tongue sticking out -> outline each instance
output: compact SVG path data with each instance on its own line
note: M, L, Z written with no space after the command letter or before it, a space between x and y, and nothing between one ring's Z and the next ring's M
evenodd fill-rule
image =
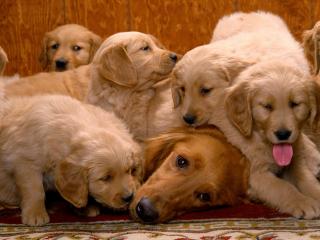
M293 150L292 145L288 144L276 144L274 145L273 146L273 155L274 159L279 166L286 166L290 164L293 154Z

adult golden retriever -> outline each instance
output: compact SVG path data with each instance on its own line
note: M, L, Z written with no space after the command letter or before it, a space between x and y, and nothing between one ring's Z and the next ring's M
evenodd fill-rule
M130 206L130 211L133 218L142 222L153 223L165 222L180 214L187 211L221 205L232 205L240 202L245 199L248 186L249 163L239 150L238 150L229 143L222 133L215 128L207 126L194 129L192 128L179 128L147 140L145 152L145 160L144 165L146 182L139 188Z
M76 24L67 24L58 27L51 31L46 33L43 39L42 48L41 54L39 58L41 65L42 63L43 70L56 71L63 71L73 69L79 66L88 64L91 62L96 51L99 47L102 41L101 37L90 31L86 28L80 25Z
M216 125L226 136L231 143L242 151L251 162L250 181L250 188L256 197L284 212L291 214L297 217L311 218L318 217L320 213L320 208L311 190L301 190L300 183L296 183L297 187L277 176L285 167L277 165L272 154L271 142L266 141L266 135L262 128L257 128L257 121L244 117L248 105L244 105L241 109L233 108L234 112L233 116L244 119L240 128L227 113L235 102L242 102L250 100L235 97L233 101L228 100L227 109L224 104L227 92L241 79L249 82L255 79L277 79L288 83L288 78L293 77L297 82L304 81L313 84L309 79L309 68L301 47L292 37L283 21L278 17L268 13L256 12L252 13L238 13L225 17L218 23L218 27L235 28L234 35L230 32L227 37L215 40L211 44L193 49L184 55L173 71L173 99L182 119L189 125L196 126L202 125L207 123ZM317 110L314 99L317 97L314 90L315 85L308 87L304 83L299 85L297 91L304 92L303 98L306 116L296 119L294 132L291 124L291 138L295 135L296 147L294 159L299 159L292 162L292 166L299 164L314 165L319 154L313 143L306 137L300 133L302 126L307 120L309 111L314 113L309 117L310 122ZM275 148L277 159L281 155L284 159L277 161L282 165L290 165L289 157L292 153L292 148ZM289 136L288 129L284 130L287 122L283 117L278 120L278 135ZM301 181L307 185L314 182L314 178L307 173L301 176L309 176L312 180ZM253 77L247 79L243 73L252 71ZM305 171L305 168L291 167L300 171ZM268 69L268 63L275 68ZM268 70L272 71L268 76ZM283 104L282 109L287 108ZM309 153L304 152L308 149Z
M141 180L139 170L141 164L140 147L133 139L123 122L112 113L108 113L94 106L82 103L67 96L48 95L23 98L14 98L7 101L1 101L0 142L1 149L0 158L0 205L7 206L20 206L22 213L22 223L29 225L42 225L50 221L45 206L45 190L58 190L62 197L78 208L86 207L88 215L96 215L100 211L94 206L86 205L90 194L98 203L114 209L127 209Z

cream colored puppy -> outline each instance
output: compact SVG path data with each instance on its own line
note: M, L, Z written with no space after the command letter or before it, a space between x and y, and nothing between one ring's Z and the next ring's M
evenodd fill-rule
M97 52L92 63L91 79L89 87L87 101L92 104L99 106L106 110L115 112L117 116L124 120L133 134L137 139L142 140L151 135L151 131L165 129L173 125L174 120L168 120L172 111L173 105L170 95L170 83L162 85L161 81L166 80L170 74L178 59L176 54L165 49L151 36L137 32L125 32L116 34L106 40ZM164 112L160 113L162 119L156 119L154 113L160 104ZM154 121L159 121L158 128L149 125Z
M241 150L252 163L262 163L252 165L251 169L250 186L253 192L257 192L256 196L268 204L278 208L283 212L289 213L297 217L313 218L319 216L319 206L313 198L300 192L292 185L275 176L274 173L278 171L270 149L265 147L266 142L263 142L257 131L253 132L251 138L246 138L228 118L224 102L228 89L239 82L241 72L249 71L261 67L261 73L257 72L252 78L242 81L249 81L256 78L261 78L261 74L267 74L268 70L264 71L264 62L271 64L274 60L278 60L275 72L281 72L291 68L292 74L279 74L274 77L282 81L288 77L302 78L307 82L309 73L308 65L301 47L290 34L285 24L278 17L268 13L259 12L250 14L236 13L222 19L217 26L223 26L227 29L237 26L233 36L231 31L228 37L194 49L185 54L173 71L173 97L175 105L181 117L188 125L197 126L208 123L216 125L226 136L230 142ZM300 163L312 162L319 154L312 143L307 139L306 149L310 150L308 160L296 161ZM299 119L295 133L300 136L301 125L307 119ZM242 125L248 127L253 124L249 118ZM243 117L244 111L238 111L233 115ZM258 20L251 31L252 21L256 16ZM261 16L267 21L266 28L264 28L264 21L260 21ZM279 198L269 193L280 193ZM306 108L310 110L314 105L310 104ZM235 99L235 101L242 101L242 99ZM298 90L304 92L305 88ZM268 79L268 75L262 77ZM260 176L258 172L264 172ZM308 95L312 96L311 90ZM265 184L266 180L270 185Z
M102 41L100 37L86 28L80 25L74 24L67 24L56 28L51 31L46 33L43 40L43 45L41 54L39 59L42 66L44 70L55 71L63 71L75 68L82 65L86 65L91 62L96 51L99 47Z
M132 137L122 121L115 117L113 113L108 113L94 106L85 104L66 96L47 95L28 98L19 98L2 101L1 106L0 144L1 148L0 161L0 205L11 206L20 206L22 213L22 223L29 225L41 225L49 222L49 217L45 207L45 190L54 189L58 190L62 197L78 208L92 207L87 205L88 195L92 196L96 201L108 207L116 209L127 209L133 195L140 183L139 167L141 163L140 149L137 143L133 141ZM92 208L93 212L88 209L91 215L100 213L97 209Z

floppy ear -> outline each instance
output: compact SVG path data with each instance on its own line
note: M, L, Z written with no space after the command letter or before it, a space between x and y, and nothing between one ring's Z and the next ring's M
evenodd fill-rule
M254 64L255 62L243 59L231 57L227 59L226 58L224 63L221 67L221 69L226 77L226 78L230 84L231 84L236 77L243 71L248 67Z
M87 205L88 197L88 189L87 170L83 167L75 163L71 160L67 158L59 163L56 167L55 172L55 185L58 191L63 198L78 208L84 207Z
M244 136L249 137L252 131L252 116L250 102L250 98L248 88L248 83L244 82L239 84L232 89L228 94L225 101L225 106L229 120L233 123Z
M8 60L7 56L4 50L0 47L0 76L2 75L5 69L6 65L8 61Z
M171 89L172 97L174 105L174 108L176 108L181 104L183 99L183 95L181 91L180 87L177 86L176 81L176 76L174 72L173 71L171 85Z
M98 68L97 66L98 71L103 78L113 82L119 85L127 87L131 87L135 86L138 82L137 73L132 63L132 62L123 46L118 45L114 45L107 48L102 52L99 60L98 61Z
M320 21L314 25L313 29L304 31L302 35L302 44L304 48L304 51L309 60L312 60L314 64L314 73L315 75L319 74L320 66L320 54L319 56L320 44Z
M47 53L49 38L49 33L46 33L43 39L42 44L42 49L39 57L39 61L41 65L43 70L45 70L47 69L49 64L48 51Z
M97 35L92 32L89 32L90 44L89 60L89 64L92 61L94 56L96 52L100 46L102 42L102 41L101 37Z
M309 120L310 126L314 129L316 128L319 122L320 116L320 87L318 83L317 84L316 79L307 79L310 81L306 81L307 86L309 90L310 108L310 115Z
M158 137L151 138L146 141L144 166L144 180L145 180L162 164L165 159L170 153L177 142L182 140L182 139L186 138L186 133L172 130L173 131L159 135Z

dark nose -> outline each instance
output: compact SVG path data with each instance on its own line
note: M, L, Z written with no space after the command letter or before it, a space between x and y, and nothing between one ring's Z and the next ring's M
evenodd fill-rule
M68 61L64 59L59 59L55 61L56 65L56 68L59 70L65 70L68 63Z
M139 202L136 207L136 212L139 218L145 222L153 222L158 219L159 215L153 205L148 198L144 197L139 201Z
M194 124L196 120L196 116L195 116L191 114L187 114L183 116L184 121L188 124Z
M123 196L122 199L124 202L129 203L132 201L134 194L132 193L129 195Z
M177 62L178 58L176 54L172 53L170 54L170 58L173 62Z
M281 129L279 130L278 130L275 132L274 133L278 139L279 140L288 140L288 139L291 135L292 132L286 129Z

